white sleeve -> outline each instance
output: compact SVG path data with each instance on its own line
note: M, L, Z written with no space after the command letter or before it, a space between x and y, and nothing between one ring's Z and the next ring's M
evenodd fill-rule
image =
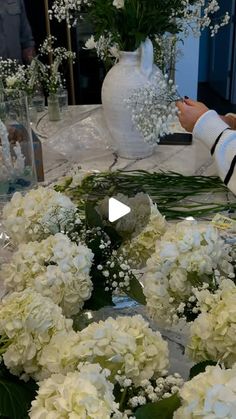
M193 133L193 137L203 142L207 146L215 160L218 170L219 175L224 182L235 195L236 193L236 131L230 129L228 125L223 121L215 111L211 110L201 116L194 127Z

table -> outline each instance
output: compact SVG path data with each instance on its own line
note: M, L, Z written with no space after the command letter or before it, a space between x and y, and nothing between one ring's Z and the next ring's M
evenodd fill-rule
M153 155L145 159L129 160L118 157L111 142L110 136L105 123L102 106L100 105L82 105L80 106L71 106L64 113L61 121L54 122L50 122L46 111L41 114L35 127L36 132L42 141L45 176L45 181L52 182L58 179L58 177L66 173L73 164L77 164L86 170L92 169L103 170L114 170L118 169L129 170L142 169L150 171L171 170L187 175L213 175L217 173L215 165L206 147L199 142L195 142L191 145L187 146L169 145L157 145L156 149ZM175 126L177 131L185 131L179 126Z

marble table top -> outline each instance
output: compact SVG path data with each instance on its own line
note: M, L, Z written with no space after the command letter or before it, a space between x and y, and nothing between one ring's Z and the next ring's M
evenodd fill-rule
M46 111L41 114L35 127L37 133L42 142L45 177L45 181L52 182L65 173L75 164L86 170L94 169L101 170L114 170L118 169L129 170L142 169L150 171L171 170L187 175L212 175L216 174L216 167L207 149L200 142L195 142L191 145L186 146L172 145L157 145L155 151L152 156L144 159L130 160L118 157L116 153L104 120L103 110L101 105L83 105L79 106L70 106L68 110L64 112L62 119L56 122L50 122ZM180 126L176 126L176 131L184 131Z

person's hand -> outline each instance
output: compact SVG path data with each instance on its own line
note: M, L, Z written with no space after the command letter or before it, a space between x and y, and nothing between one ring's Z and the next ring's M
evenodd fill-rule
M187 130L185 131L192 132L196 123L201 116L209 110L203 103L191 100L192 99L184 99L184 102L178 101L176 104L179 110L179 119L181 126Z
M235 116L231 115L219 115L222 120L227 124L229 125L229 126L232 130L236 130L236 114Z
M35 48L33 47L28 47L30 48L26 48L22 50L22 54L23 62L27 64L31 64L30 63L35 56L36 54Z

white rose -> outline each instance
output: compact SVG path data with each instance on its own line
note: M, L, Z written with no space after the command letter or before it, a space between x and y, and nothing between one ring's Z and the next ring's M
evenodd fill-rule
M124 0L113 0L113 5L118 9L124 8Z

